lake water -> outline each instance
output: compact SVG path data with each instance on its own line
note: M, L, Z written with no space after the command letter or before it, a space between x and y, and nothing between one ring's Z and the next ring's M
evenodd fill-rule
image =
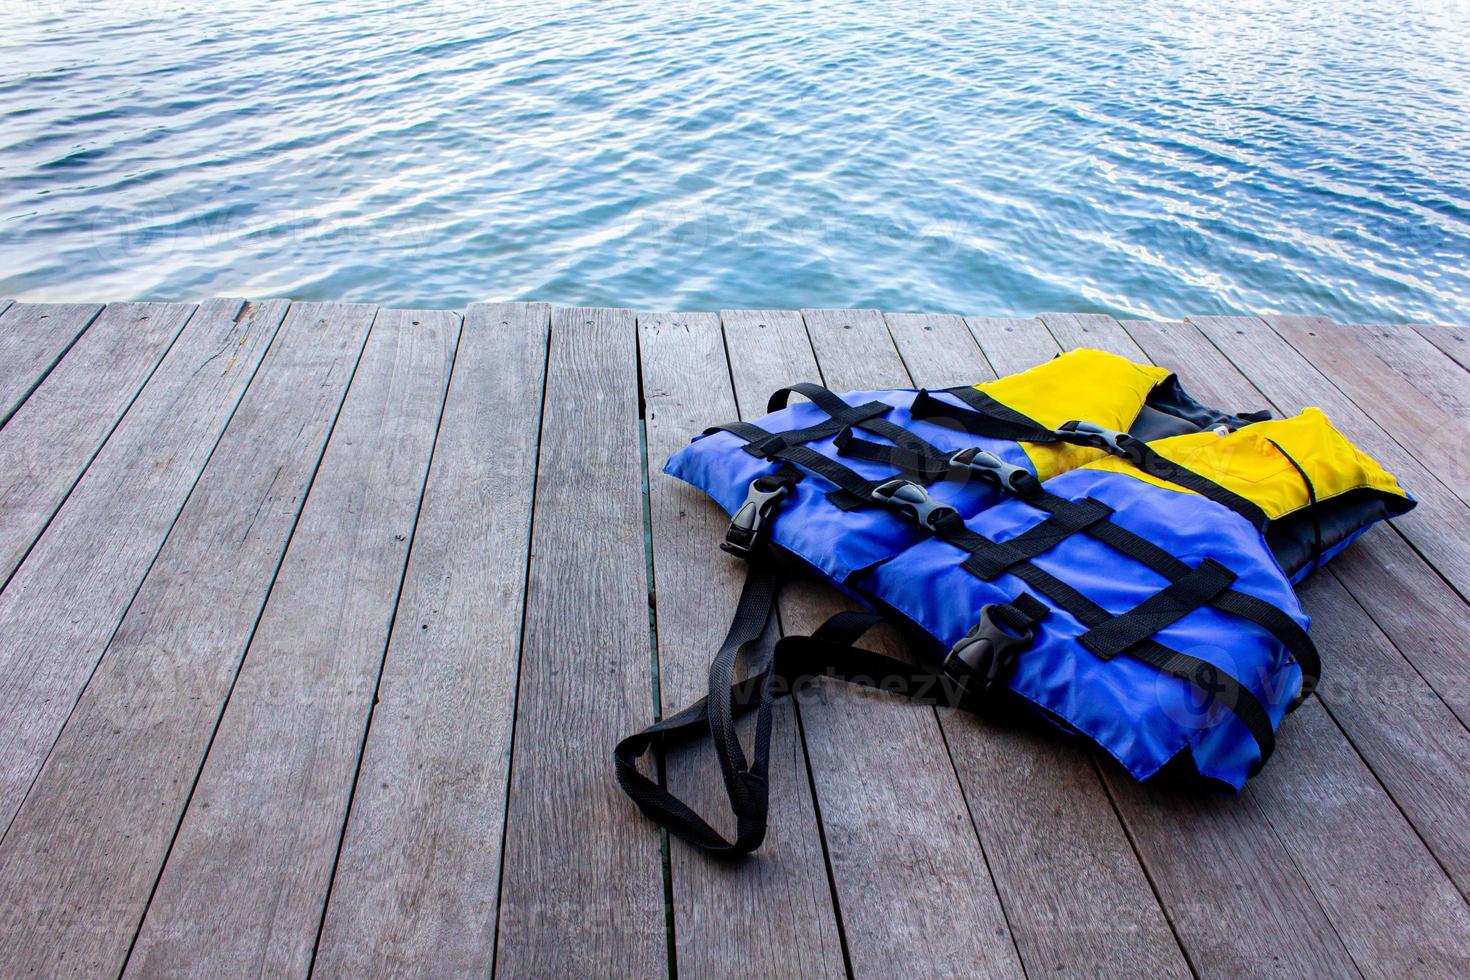
M0 0L0 295L59 300L282 295L446 307L486 298L665 308L856 306L995 314L1077 309L1156 317L1230 311L1323 313L1345 321L1470 320L1470 2L999 2L529 2L400 4L146 0L111 4Z

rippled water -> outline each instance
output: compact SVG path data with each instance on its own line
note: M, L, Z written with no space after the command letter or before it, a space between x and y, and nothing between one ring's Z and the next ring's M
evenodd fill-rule
M1470 319L1470 3L1097 1L1086 3L954 2L533 2L392 4L146 0L96 4L0 1L0 293L35 299L189 298L221 293L450 306L488 297L670 308L853 306L993 313L1088 309L1153 316L1236 310L1321 312L1345 320Z

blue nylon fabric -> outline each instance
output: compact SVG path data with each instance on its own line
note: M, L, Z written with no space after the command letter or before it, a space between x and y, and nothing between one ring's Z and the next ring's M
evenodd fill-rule
M1124 655L1105 663L1075 641L1085 627L1056 607L1037 630L1035 643L1020 657L1010 688L1106 748L1137 778L1146 779L1187 746L1200 773L1241 788L1260 754L1247 729L1221 705L1204 712L1193 686ZM1307 628L1309 623L1291 587L1258 532L1231 510L1200 496L1156 487L1124 474L1084 468L1055 477L1046 484L1051 493L1077 501L1089 495L1115 509L1113 520L1194 566L1211 557L1238 573L1233 587L1274 604ZM973 625L983 605L1007 601L1026 591L1052 606L1049 600L1010 574L986 583L958 567L965 553L942 541L928 537L865 575L855 584L950 647ZM1155 634L1157 642L1216 665L1253 691L1277 727L1300 686L1301 672L1270 633L1252 623L1209 609L1197 609ZM1114 614L1125 613L1168 583L1143 565L1080 533L1070 537L1033 561ZM966 520L967 526L993 540L1006 541L1044 519L1044 513L1020 501L1009 499Z
M885 507L843 511L825 498L834 485L809 472L782 504L779 518L771 524L771 541L808 562L835 583L844 584L854 573L889 558L925 537L913 523ZM702 489L730 514L743 503L752 480L775 473L780 466L743 452L744 440L724 431L699 436L667 461L664 472ZM1034 468L1019 444L976 436L927 421L914 420L908 411L916 392L910 388L845 393L840 396L851 406L876 401L895 407L883 416L946 452L978 447L1034 474ZM931 496L954 507L966 518L1005 499L1000 491L984 481L941 480L927 487ZM830 417L810 402L802 401L752 422L771 433L799 429L824 421ZM841 456L831 438L803 444L872 480L897 476L894 466ZM948 394L936 391L933 396L960 409L963 404ZM887 442L860 428L856 434L867 441Z

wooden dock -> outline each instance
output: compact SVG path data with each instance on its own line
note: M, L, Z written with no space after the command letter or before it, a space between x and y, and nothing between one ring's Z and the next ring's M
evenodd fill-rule
M460 312L223 299L198 304L0 305L0 976L367 977L931 976L1468 976L1470 961L1470 331L1444 326L1342 326L1311 317L1203 317L1161 324L1079 314L1006 319L833 310L689 313L481 304ZM662 840L614 785L610 753L615 740L695 698L738 591L743 568L717 548L726 520L713 504L658 471L664 458L711 421L759 415L771 388L813 378L835 389L965 384L1023 369L1071 346L1092 346L1173 367L1198 397L1236 409L1319 407L1419 497L1419 510L1371 533L1302 589L1325 664L1321 693L1286 722L1274 760L1239 798L1140 787L1079 744L829 685L777 710L770 838L759 858L732 868ZM829 590L801 583L781 597L780 628L805 632L841 604ZM670 759L669 782L715 809L719 787L711 756Z

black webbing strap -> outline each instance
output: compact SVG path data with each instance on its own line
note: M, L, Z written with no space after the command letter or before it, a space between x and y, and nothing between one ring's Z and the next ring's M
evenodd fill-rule
M872 492L882 481L869 480L850 468L806 446L789 446L769 453L767 458L781 460L816 474L836 486L837 490L827 494L828 500L840 508L848 511L860 508L876 506Z
M889 445L856 438L850 428L838 434L834 443L840 455L891 465L912 481L926 485L942 479L961 480L979 479L994 485L1011 495L1025 498L1041 486L1034 473L1026 468L1008 463L993 453L974 447L947 453L932 446L916 449L910 446Z
M956 427L971 434L1008 441L1025 441L1043 443L1057 442L1063 438L1054 430L1046 427L973 387L959 386L943 390L967 404L968 408L956 406L936 398L926 390L919 390L909 410L913 418Z
M965 536L963 547L969 553L963 564L964 569L984 581L991 581L1015 566L1049 551L1066 538L1109 518L1114 511L1091 497L1078 502L1066 501L1067 506L1057 506L1046 519L1007 541L997 542L979 535Z
M1303 675L1301 692L1292 704L1297 705L1315 689L1321 674L1320 655L1306 631L1293 619L1275 605L1250 594L1228 588L1207 603L1211 608L1254 623L1266 630L1284 647L1301 668ZM1190 566L1169 552L1133 532L1110 521L1104 521L1087 526L1083 532L1142 564L1165 579L1173 581L1190 572ZM1026 499L1034 506L1044 509L1071 502L1044 491Z
M1226 706L1244 726L1257 744L1261 757L1253 771L1258 770L1275 750L1275 731L1264 708L1254 694L1235 678L1208 661L1171 649L1151 639L1146 639L1126 650L1126 655L1190 684L1203 695ZM1012 569L1012 573L1091 629L1101 626L1113 618L1112 614L1073 588L1032 563L1025 562Z
M839 396L820 384L809 382L797 382L777 389L769 396L767 404L767 413L774 413L787 407L791 393L801 394L823 411L832 416L838 416L852 407ZM891 407L884 405L885 410Z
M1079 504L1039 488L1029 493L1025 501L1054 514L1073 514L1072 522L1083 524L1077 530L1055 535L1055 525L1037 534L1016 551L1036 549L1041 554L1072 533L1087 533L1131 556L1167 557L1167 562L1143 562L1170 581L1169 598L1132 611L1141 615L1129 621L1127 613L1118 618L1070 585L1045 571L1026 555L1006 552L1003 548L1025 537L1026 532L1007 542L997 543L969 529L956 514L946 515L931 528L938 537L970 554L961 566L981 579L994 570L990 562L1005 562L1008 571L1083 623L1091 631L1120 618L1117 642L1130 638L1123 653L1193 685L1208 698L1219 698L1245 726L1258 745L1262 764L1274 750L1275 731L1262 704L1250 689L1208 661L1168 648L1148 637L1189 611L1185 608L1170 620L1163 612L1186 598L1191 588L1209 593L1194 606L1227 602L1221 610L1251 618L1268 604L1234 592L1229 600L1225 594L1235 577L1224 565L1206 560L1230 577L1215 589L1205 588L1205 579L1220 574L1215 567L1203 573L1107 519L1083 520L1093 512ZM1290 619L1278 610L1269 622L1277 628ZM1153 622L1158 625L1134 639L1132 635ZM1316 661L1315 648L1307 641L1313 667ZM1183 579L1187 584L1170 594L1170 588ZM1103 630L1096 638L1106 640L1111 631ZM1306 690L1307 661L1302 662Z
M1201 564L1142 601L1129 611L1115 616L1083 633L1078 639L1081 644L1099 658L1107 660L1127 651L1216 597L1235 581L1236 574L1222 564L1212 559L1205 559Z
M1137 450L1133 460L1143 472L1193 491L1231 509L1244 518L1259 530L1266 526L1266 515L1260 506L1218 483L1163 456L1146 444L1125 435L1126 440Z
M1115 618L1071 586L1034 565L1030 559L1045 552L1073 533L1084 532L1152 569L1172 583L1163 591L1169 594L1150 609L1155 611L1200 582L1202 573L1138 535L1106 519L1112 514L1098 500L1073 501L1054 495L1032 480L1015 491L1015 495L1055 516L1005 542L995 542L969 529L952 509L927 528L968 554L961 567L987 581L1009 570L1093 629ZM1128 654L1195 685L1210 698L1218 695L1248 729L1260 748L1263 762L1274 748L1275 734L1264 708L1250 689L1205 660L1174 651L1150 639L1129 643ZM1297 661L1303 672L1302 692L1292 705L1299 704L1315 686L1321 666L1314 644L1293 619L1266 601L1229 589L1234 575L1198 603L1252 621L1271 632ZM1162 461L1158 469L1191 478L1227 496L1231 492L1161 457L1136 440L1087 425L1087 438L1099 431L1119 444L1127 439L1127 456ZM1141 617L1128 621L1135 631L1148 621ZM1169 624L1155 614L1156 627L1148 636ZM1187 584L1169 592L1180 579L1189 579ZM844 451L851 452L853 439Z
M698 703L621 741L615 751L618 782L645 814L692 844L717 853L742 854L754 849L764 837L767 802L766 774L769 760L771 687L769 670L757 674L739 690L728 682L740 653L761 637L775 600L779 576L773 559L767 556L752 563L731 624L710 669L711 681L722 680L720 691L731 689L728 697L701 699ZM729 802L738 826L735 841L728 841L682 801L637 770L636 761L656 742L662 743L674 733L686 733L679 740L686 740L696 727L714 735ZM734 717L759 708L752 760L748 765L734 733Z
M882 618L873 613L847 612L836 614L811 635L781 638L761 670L746 680L731 684L736 653L762 632L775 593L766 591L774 579L771 563L753 565L731 629L710 672L711 693L682 711L622 740L614 750L618 782L646 816L692 845L716 855L738 858L758 848L765 836L768 808L768 771L774 700L790 695L811 679L825 677L882 690L920 704L973 707L983 685L969 686L963 674L953 676L852 645ZM651 748L667 749L706 738L712 737L737 828L734 841L726 839L688 805L639 771L637 761ZM1016 630L1035 623L1033 607L990 607L996 619ZM736 732L735 721L753 710L757 714L751 761L747 763Z
M742 448L751 455L763 457L787 447L828 438L851 426L871 424L877 417L891 410L892 406L875 400L858 406L847 406L830 417L805 428L773 433L751 423L738 421L719 424L705 430L706 434L717 431L728 431L746 440L747 444Z
M838 433L834 441L835 448L843 456L890 465L912 479L927 484L943 478L950 473L952 453L945 453L921 438L908 433L913 438L901 442L891 438L892 445L855 438L851 427ZM908 432L892 423L887 423L902 432ZM874 432L871 425L864 427Z
M1323 541L1317 497L1314 484L1305 470L1276 440L1267 438L1268 442L1285 458L1295 470L1303 482L1308 496L1308 510L1312 518L1314 542L1312 558L1303 574L1303 578L1312 574L1320 565L1323 553Z
M894 407L878 401L869 402L859 406L850 406L842 398L823 386L808 382L800 382L778 389L768 400L767 412L779 411L787 406L790 394L795 393L805 396L830 417L830 421L811 427L812 431L820 428L820 435L806 436L807 429L790 433L782 433L787 444L813 441L833 435L842 429L858 426L885 438L907 451L925 455L938 454L938 450L920 436L882 417ZM845 423L834 429L830 426L832 422Z
M972 411L961 409L935 398L927 391L918 391L910 411L913 418L955 425L972 434L1007 440L1040 443L1065 442L1092 447L1130 460L1145 473L1193 491L1232 509L1260 530L1266 523L1265 514L1259 506L1218 483L1163 456L1142 440L1083 421L1069 421L1054 429L1049 429L973 387L959 386L944 391L964 402Z

